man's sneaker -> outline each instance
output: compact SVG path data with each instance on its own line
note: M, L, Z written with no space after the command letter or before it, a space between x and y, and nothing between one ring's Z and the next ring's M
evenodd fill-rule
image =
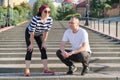
M81 73L81 75L86 75L84 74L89 72L89 67L83 67L83 69Z
M30 76L30 70L29 69L25 69L25 71L24 75L26 76Z
M77 69L78 68L74 65L70 66L69 67L69 71L68 69L67 75L72 75L74 71L75 72Z
M70 70L65 74L70 75L74 74L73 73L73 72L74 71Z
M72 67L72 70L73 72L77 71L77 67L74 65L70 66Z
M42 71L46 74L50 74L54 75L55 73L53 71L47 70Z

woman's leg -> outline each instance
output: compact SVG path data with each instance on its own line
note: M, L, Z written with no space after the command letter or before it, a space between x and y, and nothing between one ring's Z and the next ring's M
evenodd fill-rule
M29 71L31 60L33 50L32 52L31 50L31 52L27 50L27 52L25 56L25 62L26 66L25 75L28 76L30 75L30 69ZM30 44L30 40L29 37L30 39L30 34L28 33L28 29L26 29L25 34L26 46L28 47Z
M38 45L39 49L41 53L41 60L43 64L44 68L43 72L49 74L54 74L54 72L49 70L48 67L48 62L47 58L46 49L45 48L41 48L42 42L42 36L37 36L39 37L35 37L35 39Z
M45 48L41 48L42 42L42 36L39 36L35 37L35 39L39 48L39 49L41 53L41 61L44 67L44 70L47 70L48 68L48 63L47 58L46 49Z

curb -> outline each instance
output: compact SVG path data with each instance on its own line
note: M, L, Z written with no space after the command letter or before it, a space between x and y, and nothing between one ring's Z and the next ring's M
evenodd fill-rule
M15 26L11 26L7 27L0 29L0 33L9 29L15 28L13 27Z

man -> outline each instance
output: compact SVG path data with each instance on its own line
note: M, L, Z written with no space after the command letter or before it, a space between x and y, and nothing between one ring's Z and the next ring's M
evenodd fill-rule
M68 75L73 74L73 73L76 69L76 68L73 63L73 61L76 62L81 62L83 66L82 73L81 71L81 75L84 75L88 69L90 56L91 52L89 43L88 34L89 33L85 32L87 31L79 27L80 23L78 18L74 17L70 19L69 23L69 27L65 32L62 39L61 43L60 48L61 49L57 50L56 54L61 61L66 65L70 68L69 69L67 73ZM68 41L70 42L72 46L72 50L66 50L65 48L67 40Z

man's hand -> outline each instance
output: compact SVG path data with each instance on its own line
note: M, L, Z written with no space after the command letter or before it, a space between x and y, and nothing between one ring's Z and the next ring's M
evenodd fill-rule
M69 53L65 51L63 52L62 53L62 54L64 58L68 58L70 55L71 57L71 55L70 51Z

